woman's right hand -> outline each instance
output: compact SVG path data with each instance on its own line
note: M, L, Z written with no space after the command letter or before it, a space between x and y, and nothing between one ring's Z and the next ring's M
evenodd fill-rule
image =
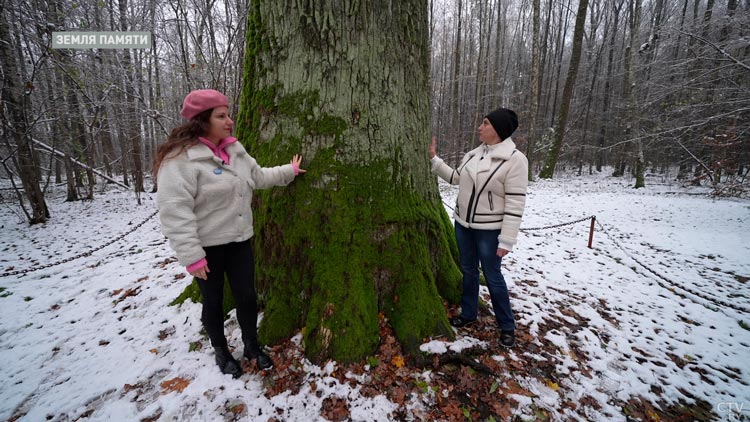
M434 158L436 155L436 138L434 135L431 140L431 143L429 147L429 153L430 159Z

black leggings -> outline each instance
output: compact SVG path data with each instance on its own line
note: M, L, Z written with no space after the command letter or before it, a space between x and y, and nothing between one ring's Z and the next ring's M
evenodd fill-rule
M252 238L242 242L213 246L204 248L210 272L207 275L207 280L197 279L202 296L202 322L211 342L214 347L227 347L227 342L224 332L223 297L224 275L226 273L235 303L237 318L242 331L242 336L245 343L257 341L256 327L258 314L256 293L254 285L254 255L252 245Z

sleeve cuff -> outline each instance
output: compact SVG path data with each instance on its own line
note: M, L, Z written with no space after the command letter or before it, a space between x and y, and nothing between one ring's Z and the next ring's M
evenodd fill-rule
M510 252L513 250L513 244L506 241L507 240L502 239L498 239L498 249L504 249Z
M437 155L430 160L431 164L431 169L434 173L443 162L443 160L439 157Z
M191 264L186 267L188 272L192 272L202 268L203 267L207 266L207 261L205 257L197 261L192 264Z

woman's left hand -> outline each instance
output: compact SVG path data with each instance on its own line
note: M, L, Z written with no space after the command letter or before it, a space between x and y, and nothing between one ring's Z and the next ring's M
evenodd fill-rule
M502 257L506 256L509 252L509 251L505 249L500 248L498 249L497 250L497 256Z
M300 167L301 163L302 163L303 157L297 154L295 154L292 159L290 163L298 169L299 173L304 173L307 171Z

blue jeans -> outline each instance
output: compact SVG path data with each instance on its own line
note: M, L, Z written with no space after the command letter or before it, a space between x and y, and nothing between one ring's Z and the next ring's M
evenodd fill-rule
M501 257L497 255L499 230L482 230L466 228L455 222L455 230L460 256L460 264L463 277L463 290L461 304L461 317L468 320L475 320L478 316L479 266L480 262L488 287L497 323L501 330L515 330L514 316L511 308L507 286L501 271Z

